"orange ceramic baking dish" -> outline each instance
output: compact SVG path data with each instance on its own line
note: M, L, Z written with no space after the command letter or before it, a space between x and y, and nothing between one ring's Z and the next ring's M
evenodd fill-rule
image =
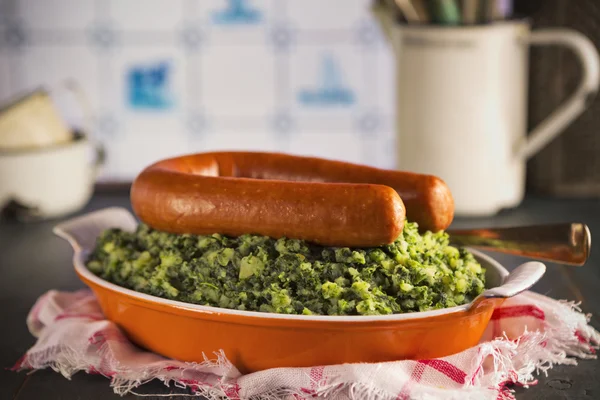
M184 361L200 362L222 350L230 361L243 373L279 367L297 367L364 362L379 362L404 359L423 359L450 355L475 345L480 339L495 307L499 306L503 300L531 287L545 272L544 264L537 262L527 262L509 274L500 264L484 254L471 250L478 260L487 270L487 290L470 304L440 310L379 316L322 316L288 315L234 310L190 304L161 298L133 291L108 282L96 276L85 267L85 260L101 231L107 228L121 228L132 232L138 223L128 210L120 208L107 208L68 221L57 226L53 232L69 241L74 249L74 264L76 273L94 292L106 317L117 324L135 344L164 356Z

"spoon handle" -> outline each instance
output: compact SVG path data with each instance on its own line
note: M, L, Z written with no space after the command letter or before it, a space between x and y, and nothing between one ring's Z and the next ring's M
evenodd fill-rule
M515 227L479 229L451 229L447 231L453 244L527 257L570 265L583 266L589 257L591 248L591 236L589 228L584 223L562 223L564 224L542 225Z

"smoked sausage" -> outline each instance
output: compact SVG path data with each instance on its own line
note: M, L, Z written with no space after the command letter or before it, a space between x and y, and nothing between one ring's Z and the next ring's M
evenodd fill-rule
M241 235L248 233L278 238L283 237L301 239L327 246L372 247L391 243L401 234L406 216L411 222L417 222L422 230L438 231L448 227L453 219L454 205L450 191L444 182L437 177L406 172L380 169L356 164L319 158L277 153L247 152L214 152L187 155L159 161L144 169L133 182L130 195L133 210L141 221L156 229L173 233Z

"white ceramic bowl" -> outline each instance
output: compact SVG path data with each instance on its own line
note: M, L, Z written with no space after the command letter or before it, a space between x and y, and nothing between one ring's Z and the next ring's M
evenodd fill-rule
M40 148L28 150L22 150L0 151L0 208L11 207L18 207L17 216L25 219L30 218L52 218L62 216L79 210L88 203L93 193L94 184L100 168L104 161L104 152L101 146L91 142L89 138L84 135L78 134L71 142ZM94 150L96 154L95 162L91 160Z

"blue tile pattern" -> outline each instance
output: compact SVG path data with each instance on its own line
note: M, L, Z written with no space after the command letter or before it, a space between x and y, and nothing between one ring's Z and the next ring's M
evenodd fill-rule
M211 146L247 144L252 147L321 155L355 162L394 167L393 105L387 103L393 82L393 68L388 48L370 11L370 0L348 0L325 4L318 1L290 0L174 0L169 9L162 9L159 2L108 0L27 0L27 7L16 1L0 1L0 69L11 79L0 91L0 101L41 85L52 85L69 78L77 79L90 98L95 115L94 134L101 140L110 140L109 152L120 146L108 160L111 165L103 179L133 177L138 171L129 168L137 163L125 158L142 157L137 150L142 145L154 146L151 155L172 156L166 149L176 149L177 145L163 147L160 140L144 141L145 137L159 138L163 135L174 143L192 143L195 151ZM37 2L53 12L51 18L36 10ZM83 16L73 23L72 15ZM61 57L48 57L56 52Z
M260 23L262 19L262 15L261 11L253 7L248 0L227 0L227 4L225 8L213 12L212 17L214 23L220 25L237 25L256 24Z
M157 63L149 65L138 65L131 67L127 73L128 97L128 103L131 108L137 109L166 110L174 107L171 90L170 77L172 67L169 62L162 61Z
M354 104L355 100L355 96L352 90L345 83L338 63L331 54L325 54L321 56L318 73L315 86L300 90L297 97L299 102L304 105L309 107L314 106L318 107L341 106L348 106Z

